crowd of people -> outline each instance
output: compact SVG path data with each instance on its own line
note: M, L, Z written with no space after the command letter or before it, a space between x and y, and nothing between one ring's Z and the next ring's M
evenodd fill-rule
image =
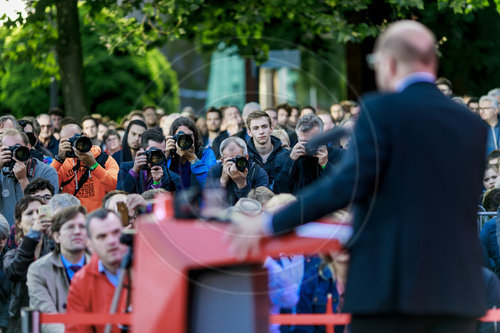
M150 211L153 197L158 193L188 191L202 192L215 190L223 196L224 206L250 215L265 211L274 212L294 201L302 189L324 177L328 177L340 162L346 150L351 148L349 136L311 151L306 144L311 139L336 127L353 128L360 113L360 106L353 100L331 105L329 112L308 106L298 108L285 103L265 110L256 102L246 104L242 110L235 106L210 107L201 117L188 107L179 113L166 114L152 105L130 112L119 123L97 114L76 121L58 109L33 117L15 118L9 115L0 116L0 214L0 280L0 332L20 332L20 309L26 305L47 313L78 312L108 312L120 271L120 263L127 249L119 240L122 230L135 228L137 213ZM334 312L341 312L349 257L346 252L340 255L304 257L300 255L269 258L264 264L269 270L270 299L273 313L324 313L327 305L327 294L332 294ZM484 178L485 191L477 203L488 211L496 211L500 205L499 148L500 123L499 118L500 89L495 89L480 98L453 96L451 82L441 77L435 83L443 93L478 115L489 129L487 142L488 164ZM500 253L496 217L485 224L480 234L484 249L484 265L488 270L490 307L500 306ZM71 332L104 331L103 327L49 324L42 326L46 332ZM272 332L325 332L325 326L270 326ZM348 210L335 216L349 222ZM349 327L335 327L335 332L347 332ZM126 311L126 295L118 310ZM112 326L113 333L121 329L117 326ZM492 328L482 324L483 331Z

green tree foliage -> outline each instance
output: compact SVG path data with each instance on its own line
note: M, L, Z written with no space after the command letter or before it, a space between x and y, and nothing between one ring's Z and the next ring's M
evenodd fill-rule
M168 111L177 110L179 106L179 94L176 74L171 68L165 57L156 49L147 50L139 54L131 54L116 48L112 54L102 43L99 31L104 29L112 14L108 13L89 19L87 7L80 11L82 18L82 44L85 75L90 103L89 111L103 114L115 119L119 118L134 109L150 104L158 105ZM53 52L49 49L44 49L45 42L54 35L53 28L48 26L43 29L38 29L35 36L30 35L35 24L20 27L0 30L0 52L3 56L0 84L0 111L11 111L15 116L33 115L48 111L48 93L51 76L58 77L58 67Z

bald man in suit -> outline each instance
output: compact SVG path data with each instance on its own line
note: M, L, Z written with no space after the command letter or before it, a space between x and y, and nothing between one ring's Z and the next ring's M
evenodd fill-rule
M353 235L345 248L352 254L346 289L344 310L352 313L352 332L475 332L475 319L484 314L486 309L480 266L481 260L475 218L484 167L486 131L479 118L462 106L445 97L434 85L437 68L436 45L434 34L421 24L413 21L400 21L392 24L378 37L373 54L368 58L374 67L379 93L365 95L361 102L362 111L353 133L352 146L330 178L315 184L305 190L299 200L273 216L265 215L242 219L235 216L232 231L238 235L233 238L232 248L242 257L249 251L257 251L259 237L283 234L306 222L312 221L351 204L354 214Z

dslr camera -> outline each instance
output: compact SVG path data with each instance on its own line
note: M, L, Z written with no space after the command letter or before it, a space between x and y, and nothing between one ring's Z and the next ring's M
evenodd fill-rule
M180 131L175 135L173 136L173 140L176 142L180 149L184 150L188 150L189 149L193 146L194 142L192 137L190 135L183 133L185 132Z
M90 151L92 147L92 143L91 139L87 137L80 134L75 134L74 136L68 139L72 147L79 151L81 153L86 153ZM72 151L68 152L66 152L66 157L73 158L77 158L76 154Z
M22 162L26 162L31 156L31 154L29 148L21 145L20 144L16 144L14 145L9 147L9 149L12 153L12 157L10 161L9 162L4 164L4 174L11 173L13 168L16 163L16 160Z
M243 172L247 168L249 163L247 159L244 157L239 155L229 160L230 161L234 163L238 171Z
M155 166L162 165L165 161L165 156L163 151L162 150L155 147L153 147L142 153L140 154L142 155L146 155L147 159L147 163L151 165L151 166Z

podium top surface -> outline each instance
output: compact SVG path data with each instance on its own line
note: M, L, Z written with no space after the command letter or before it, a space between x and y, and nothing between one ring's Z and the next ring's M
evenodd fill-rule
M210 222L195 220L156 219L150 216L141 220L137 237L160 256L169 261L182 262L184 267L217 266L233 265L241 262L230 251L230 243L227 237L227 228L229 224L216 222ZM314 223L302 227L295 232L279 237L268 237L261 240L259 253L250 256L243 261L247 263L255 263L264 262L268 256L275 257L282 255L292 255L296 254L313 255L321 253L338 252L342 250L342 244L350 230L350 226L342 224L328 223Z

